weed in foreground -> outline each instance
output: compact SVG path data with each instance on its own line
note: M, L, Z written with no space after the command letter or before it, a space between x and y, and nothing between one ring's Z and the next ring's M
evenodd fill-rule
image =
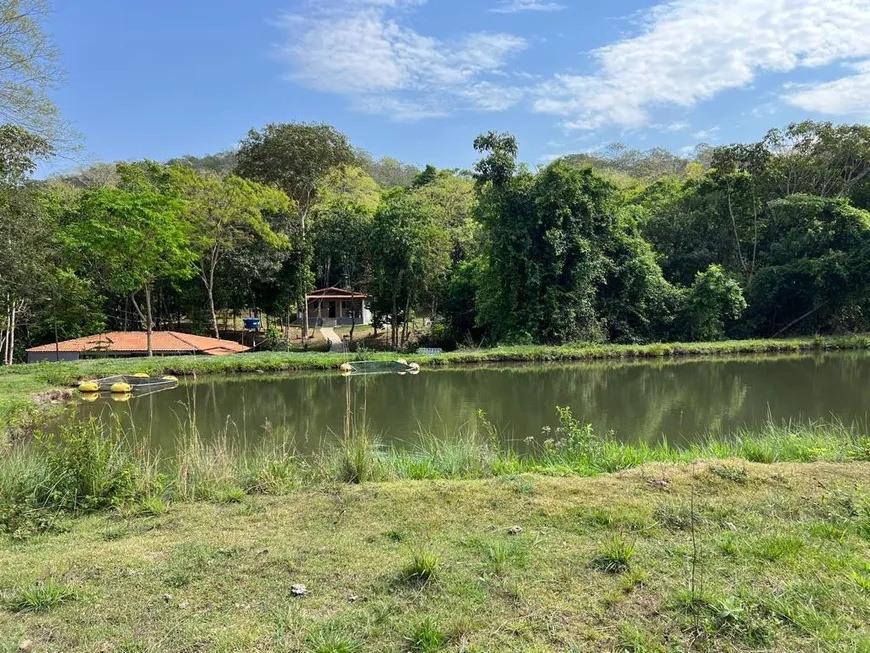
M708 473L722 479L734 482L742 485L746 483L749 477L748 472L745 468L739 467L732 465L712 465L707 468Z
M622 653L658 653L665 650L657 640L650 635L630 624L624 624L620 629L619 635L616 645L616 650Z
M413 553L411 560L402 573L402 577L408 582L420 584L425 584L435 579L440 571L441 563L438 557L430 551L426 550L418 550Z
M491 573L499 575L503 574L512 566L521 566L525 563L528 553L524 544L520 541L515 540L510 542L497 542L488 547L485 552L485 556L488 564L488 568Z
M621 535L616 535L602 550L600 554L594 559L593 564L595 568L608 573L621 573L629 570L631 565L631 561L635 553L635 549L634 545L624 542Z
M804 542L800 539L794 536L773 536L764 538L759 541L756 548L756 554L761 558L770 561L776 561L786 557L791 557L804 547Z
M50 579L43 582L38 582L31 586L20 590L9 602L9 609L14 612L40 612L45 611L63 602L75 599L77 595L76 590Z
M698 635L713 638L725 637L731 640L753 648L769 646L772 639L770 624L763 618L762 611L756 606L749 604L740 596L718 596L684 590L677 594L676 603L677 611L687 617L692 617L694 623L701 629Z
M430 616L426 616L423 620L413 627L410 634L407 638L411 651L415 653L433 653L441 650L446 647L448 638L435 619Z
M362 648L361 643L355 639L352 635L339 626L333 625L328 625L317 630L306 637L307 650L311 653L358 653Z

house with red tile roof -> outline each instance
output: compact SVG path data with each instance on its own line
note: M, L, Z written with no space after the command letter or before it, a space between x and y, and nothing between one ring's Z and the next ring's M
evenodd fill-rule
M31 348L27 350L29 362L52 361L59 360L68 361L86 358L109 357L134 357L147 355L147 333L143 331L126 332L120 331L99 334ZM247 352L251 348L232 341L169 331L153 331L152 336L152 352L156 356L197 355L209 355L216 356Z

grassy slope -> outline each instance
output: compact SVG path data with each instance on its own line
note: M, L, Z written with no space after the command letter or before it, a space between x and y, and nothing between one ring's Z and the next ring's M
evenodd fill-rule
M594 478L550 478L526 475L481 481L324 486L287 497L252 497L239 504L177 504L160 516L131 518L96 516L68 521L66 531L20 541L0 540L0 586L5 606L0 608L0 651L12 651L24 639L32 639L39 651L437 651L708 650L869 651L870 643L870 463L765 466L732 461L724 465L669 466L653 464L628 472ZM595 563L618 534L635 549L627 570L608 574ZM433 552L440 567L426 585L407 580L403 574L415 552ZM692 500L698 549L697 600L688 597L692 548ZM10 606L41 585L34 599L42 612L14 612ZM289 592L293 583L305 583L311 594L298 599ZM520 536L507 534L514 523L524 528ZM413 646L410 636L431 644Z

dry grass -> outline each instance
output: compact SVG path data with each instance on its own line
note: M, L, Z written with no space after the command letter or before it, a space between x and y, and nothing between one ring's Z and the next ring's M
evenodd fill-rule
M0 611L0 650L13 650L20 640L32 639L39 651L388 651L425 650L476 651L684 650L865 651L870 647L870 463L756 464L726 463L743 472L723 472L723 463L674 466L654 463L630 471L591 478L551 478L525 474L482 481L433 481L324 486L285 497L247 497L242 504L208 503L177 504L155 517L93 516L59 522L53 532L20 541L0 540L0 587L7 605L27 589L49 581L70 590L70 599L39 612ZM633 548L630 567L617 575L596 568L595 559L618 537ZM407 583L406 570L421 550L438 560L438 571L426 584ZM690 592L693 533L698 543L695 592ZM298 597L289 592L293 584L305 584L310 593ZM514 524L523 527L519 535L508 534Z

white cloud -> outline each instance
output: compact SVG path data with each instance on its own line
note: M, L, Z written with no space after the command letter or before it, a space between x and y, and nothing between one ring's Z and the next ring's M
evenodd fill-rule
M449 114L453 108L471 108L482 111L501 111L513 105L523 93L518 89L499 86L487 78L500 74L509 58L527 47L525 39L510 34L482 32L470 34L451 42L421 34L403 21L403 9L424 4L426 0L340 0L314 9L306 14L283 14L278 23L287 38L278 53L292 66L288 78L318 90L350 96L355 107L368 112L391 114L396 120L412 120Z
M856 74L848 76L832 81L815 85L800 86L790 85L789 90L795 91L785 95L785 100L791 104L808 111L837 115L852 115L870 119L870 60L853 64Z
M590 75L556 75L536 89L535 111L561 116L567 129L593 129L608 125L639 128L649 123L649 109L667 104L689 108L725 90L750 86L759 74L823 66L844 59L870 56L870 0L670 0L647 12L641 34L592 51L598 70ZM793 94L789 100L802 106L835 112L865 101L870 87L870 73L865 73ZM843 97L837 102L831 96Z
M692 137L699 140L708 139L714 137L716 133L720 130L720 126L717 125L708 129L698 131L692 134Z
M748 113L744 112L743 115L749 115L755 118L766 118L775 115L778 111L776 105L768 102L755 107L750 111Z
M492 12L499 13L517 13L525 11L529 11L550 12L563 10L567 8L566 6L555 2L548 2L540 0L502 0L499 6L489 10Z
M665 133L674 133L687 130L691 127L690 123L683 121L680 121L668 124L654 124L649 126L649 128Z

